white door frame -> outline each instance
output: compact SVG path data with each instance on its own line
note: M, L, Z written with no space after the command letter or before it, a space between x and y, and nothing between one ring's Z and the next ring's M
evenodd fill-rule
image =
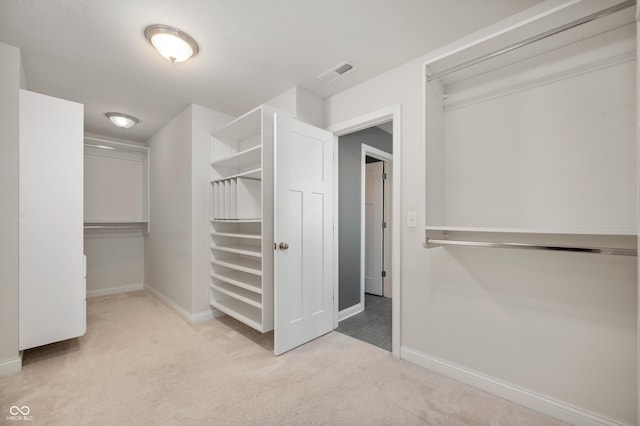
M394 219L392 225L392 311L392 355L400 357L400 337L401 275L400 270L401 248L400 228L401 208L401 154L401 104L396 104L329 127L328 130L335 134L334 143L334 274L334 328L338 328L339 262L339 244L338 237L339 233L338 210L339 184L338 137L384 123L392 119L392 148L395 159L392 171L392 215Z
M365 207L366 175L366 157L369 156L382 161L393 161L393 155L381 150L365 144L361 144L361 200L360 205L361 209L361 230L360 253L360 304L364 309L365 293L365 250L366 246L365 235L365 226L366 212ZM382 248L384 254L384 245ZM391 226L393 226L393 222L391 222Z

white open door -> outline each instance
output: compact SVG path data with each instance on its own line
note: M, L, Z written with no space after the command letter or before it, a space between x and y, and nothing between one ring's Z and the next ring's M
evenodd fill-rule
M277 113L275 119L275 176L274 233L276 245L274 260L274 353L279 355L331 331L333 326L333 134L328 132Z

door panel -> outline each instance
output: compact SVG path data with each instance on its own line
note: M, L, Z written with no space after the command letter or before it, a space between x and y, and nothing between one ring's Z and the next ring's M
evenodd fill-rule
M333 324L333 180L332 166L333 148L333 137L331 133L276 113L275 124L275 180L274 235L277 248L274 265L274 296L275 342L274 353L278 355L331 331Z
M383 170L383 162L379 161L366 164L365 211L365 292L379 296L383 296L383 280L382 276L383 264L383 182L382 178Z

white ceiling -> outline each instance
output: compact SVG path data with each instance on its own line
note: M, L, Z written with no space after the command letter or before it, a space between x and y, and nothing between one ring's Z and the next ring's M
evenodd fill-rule
M85 131L102 135L144 141L189 104L195 103L233 115L239 115L297 84L325 98L540 2L535 0L101 0L0 0L0 41L21 48L28 89L85 104ZM156 23L171 25L189 33L199 44L201 52L188 62L173 65L155 53L144 37L144 27ZM110 125L104 115L109 110L138 116L140 123L132 129L122 130ZM316 79L318 75L345 60L351 61L356 68L332 84Z

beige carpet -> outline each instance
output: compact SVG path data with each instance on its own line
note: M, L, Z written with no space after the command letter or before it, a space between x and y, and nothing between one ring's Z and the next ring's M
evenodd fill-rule
M16 425L288 425L322 424L359 425L552 425L560 422L395 358L388 352L339 333L331 333L279 357L272 356L272 335L264 336L228 317L190 326L145 291L91 299L88 303L88 330L85 337L26 351L21 374L0 379L0 423ZM31 422L7 419L12 405L30 407Z

